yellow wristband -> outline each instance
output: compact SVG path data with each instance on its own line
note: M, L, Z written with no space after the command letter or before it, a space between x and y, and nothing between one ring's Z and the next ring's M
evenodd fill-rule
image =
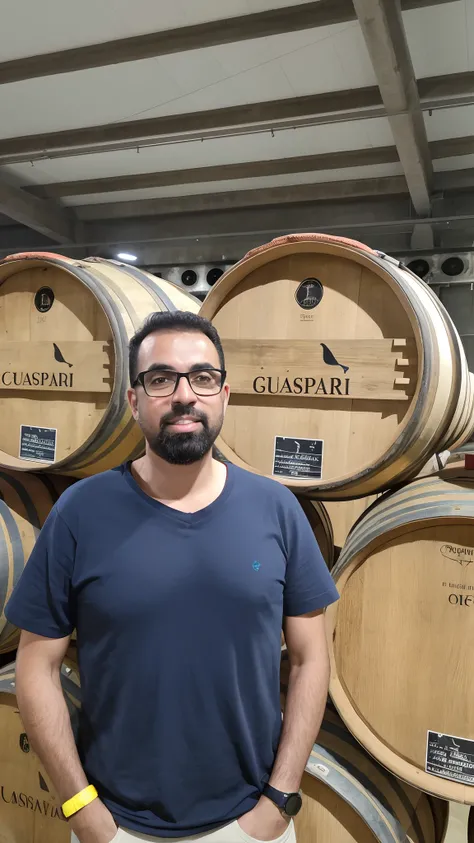
M65 817L67 818L74 814L98 797L98 793L96 789L93 785L89 785L84 789L68 800L62 805L62 810Z

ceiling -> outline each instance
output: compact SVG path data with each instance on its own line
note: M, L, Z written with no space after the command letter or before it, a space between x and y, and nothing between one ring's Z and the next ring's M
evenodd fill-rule
M0 41L0 256L19 250L49 249L73 256L134 252L145 265L237 260L252 247L288 231L327 231L354 237L389 252L472 248L474 237L474 0L257 0L172 0L134 0L114 0L113 6L84 0L79 4L70 0L15 0L3 14Z

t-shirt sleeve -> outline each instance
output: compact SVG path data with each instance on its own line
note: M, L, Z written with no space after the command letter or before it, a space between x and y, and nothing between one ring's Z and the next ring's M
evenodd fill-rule
M60 638L71 634L75 627L75 621L71 591L71 581L74 563L76 542L69 528L57 510L53 508L41 530L34 548L5 608L5 615L12 624L20 628L39 635L52 638Z
M287 559L283 613L287 616L297 616L321 609L336 601L339 596L334 582L330 574L308 520L303 510L294 497L287 509Z

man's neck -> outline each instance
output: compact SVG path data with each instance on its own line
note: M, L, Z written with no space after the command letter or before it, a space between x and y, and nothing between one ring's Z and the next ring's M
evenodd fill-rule
M195 512L213 502L221 493L225 484L227 471L225 465L213 459L211 451L201 460L189 465L177 465L168 463L151 451L148 446L145 455L132 463L132 474L142 489L153 498L172 508L185 512Z

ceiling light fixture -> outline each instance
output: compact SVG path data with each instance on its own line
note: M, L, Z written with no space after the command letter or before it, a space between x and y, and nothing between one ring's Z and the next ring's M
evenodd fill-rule
M123 252L121 252L117 254L117 258L120 260L133 262L137 260L139 258L135 255L130 253Z

